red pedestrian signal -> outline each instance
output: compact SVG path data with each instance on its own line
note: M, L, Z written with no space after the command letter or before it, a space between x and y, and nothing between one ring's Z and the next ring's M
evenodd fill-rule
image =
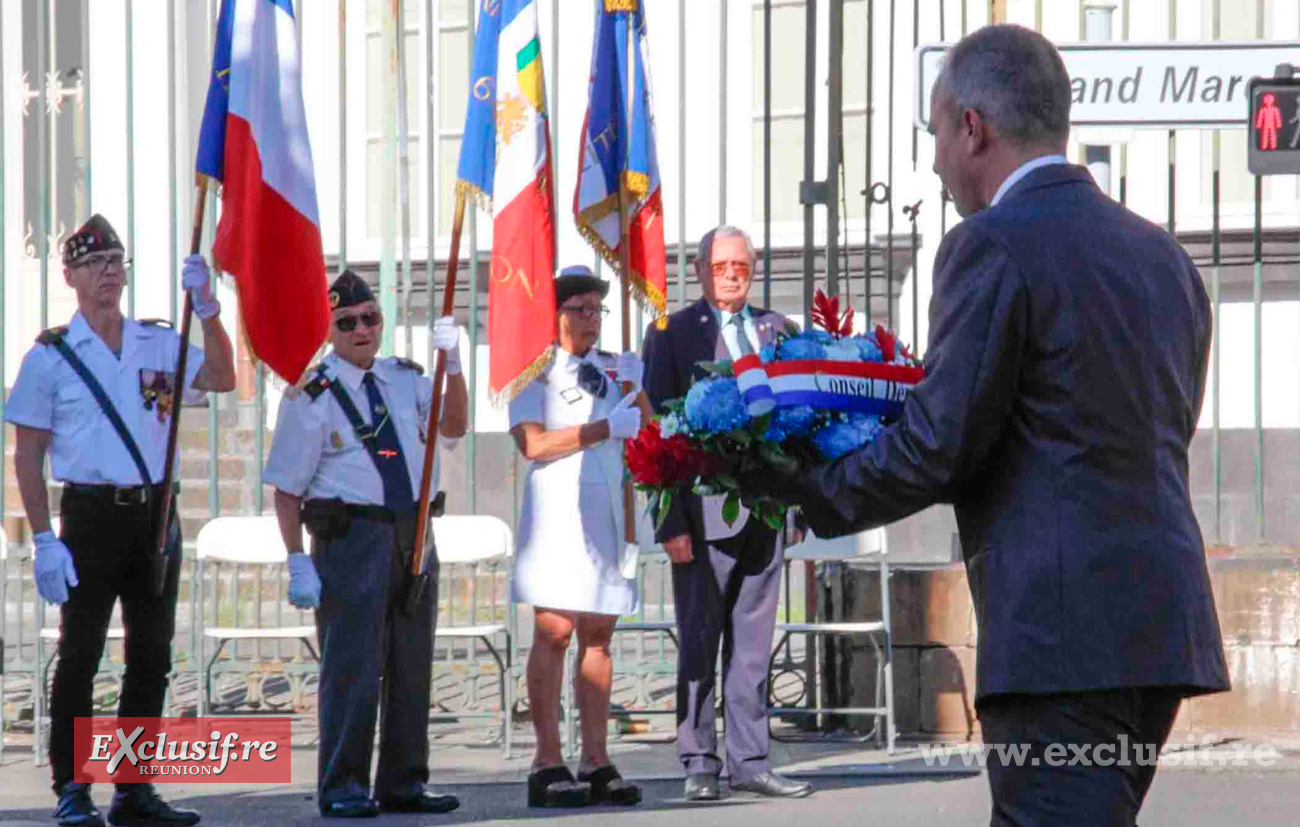
M1286 174L1300 174L1300 80L1277 78L1254 78L1250 83L1248 97L1250 109L1247 121L1249 135L1248 152L1248 165L1251 173L1257 175Z

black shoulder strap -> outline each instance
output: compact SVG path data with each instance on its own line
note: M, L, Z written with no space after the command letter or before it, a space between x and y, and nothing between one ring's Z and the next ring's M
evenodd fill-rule
M63 331L44 332L37 341L55 347L88 387L119 436L137 467L144 485L151 485L152 481L148 468L135 441L106 393L94 376L64 340Z
M403 368L417 372L419 374L423 375L425 371L425 368L417 362L403 357L395 357L395 364Z
M378 471L382 468L374 433L371 427L367 425L344 387L342 381L330 381L327 386L338 402L353 429L356 436L363 444L375 465Z

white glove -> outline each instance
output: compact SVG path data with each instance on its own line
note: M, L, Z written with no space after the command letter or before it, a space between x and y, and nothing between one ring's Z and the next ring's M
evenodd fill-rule
M182 286L189 291L194 311L200 318L205 320L219 314L221 307L219 302L212 294L209 269L205 259L200 255L190 255L185 258L182 273Z
M447 375L459 375L462 371L460 360L459 347L460 337L459 330L452 315L439 318L435 323L432 332L432 343L435 348L444 352Z
M49 603L58 605L66 602L69 597L68 588L78 586L78 579L71 555L65 544L54 535L52 531L47 531L36 534L33 539L37 550L34 565L34 573L39 594Z
M610 413L607 418L611 439L632 439L638 434L641 428L641 410L634 406L635 393L628 393Z
M307 554L299 552L288 554L288 566L290 573L290 580L288 588L288 597L290 604L300 609L313 609L319 606L322 586L313 562Z
M631 384L633 393L639 391L643 388L644 365L639 355L634 352L623 352L617 358L617 380L621 385L626 382Z

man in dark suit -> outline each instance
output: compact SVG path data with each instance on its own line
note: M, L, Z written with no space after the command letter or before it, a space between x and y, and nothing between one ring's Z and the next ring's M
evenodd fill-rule
M1132 825L1156 770L1151 760L1166 740L1183 697L1230 688L1201 536L1189 496L1188 448L1199 422L1211 336L1211 316L1201 276L1175 239L1101 193L1086 170L1065 162L1072 87L1061 58L1046 38L1021 27L992 25L963 38L947 55L931 100L936 169L965 220L947 234L937 254L925 378L907 398L901 418L861 451L787 479L745 481L800 506L817 536L838 536L889 523L942 501L955 508L978 625L976 705L985 744L1028 744L1027 759L1014 766L989 760L994 825ZM1082 764L1069 746L1094 745Z
M687 777L684 796L689 800L718 799L722 761L718 758L714 716L716 663L720 639L724 638L722 682L725 706L727 763L732 789L779 797L799 797L809 795L812 786L784 778L770 769L765 689L779 591L783 546L779 534L745 513L730 527L721 518L721 497L702 497L680 490L656 535L671 559L676 619L680 642L677 689L678 749ZM772 342L789 321L780 314L748 305L755 253L747 236L737 228L722 226L702 238L696 260L696 273L704 295L701 300L671 315L664 331L650 325L645 338L646 390L652 403L661 412L666 401L685 396L694 380L704 374L698 362L738 358Z

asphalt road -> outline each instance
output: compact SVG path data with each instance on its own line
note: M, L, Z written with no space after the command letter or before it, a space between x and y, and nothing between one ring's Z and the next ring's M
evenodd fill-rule
M440 788L460 794L463 806L455 813L439 816L384 815L376 821L386 824L526 824L547 821L557 824L606 824L616 817L624 825L683 825L694 827L760 827L795 824L816 825L979 825L988 823L989 797L985 777L976 774L910 775L905 764L896 773L868 767L866 776L799 773L813 779L817 790L811 798L794 801L770 801L739 793L716 803L688 804L681 798L682 782L676 777L642 781L646 799L638 808L592 808L571 811L531 810L524 806L525 790L520 782L458 783ZM1142 824L1202 827L1237 825L1292 827L1300 821L1300 770L1293 767L1273 770L1165 770L1158 775L1142 815ZM204 825L267 825L271 827L333 823L317 817L311 782L260 788L190 784L159 786L169 800L201 811ZM29 761L13 762L9 757L0 772L0 825L49 825L53 802L44 769L32 768ZM112 791L102 786L95 789L95 799L105 811ZM309 750L305 756L295 756L295 778L299 763L313 763Z

